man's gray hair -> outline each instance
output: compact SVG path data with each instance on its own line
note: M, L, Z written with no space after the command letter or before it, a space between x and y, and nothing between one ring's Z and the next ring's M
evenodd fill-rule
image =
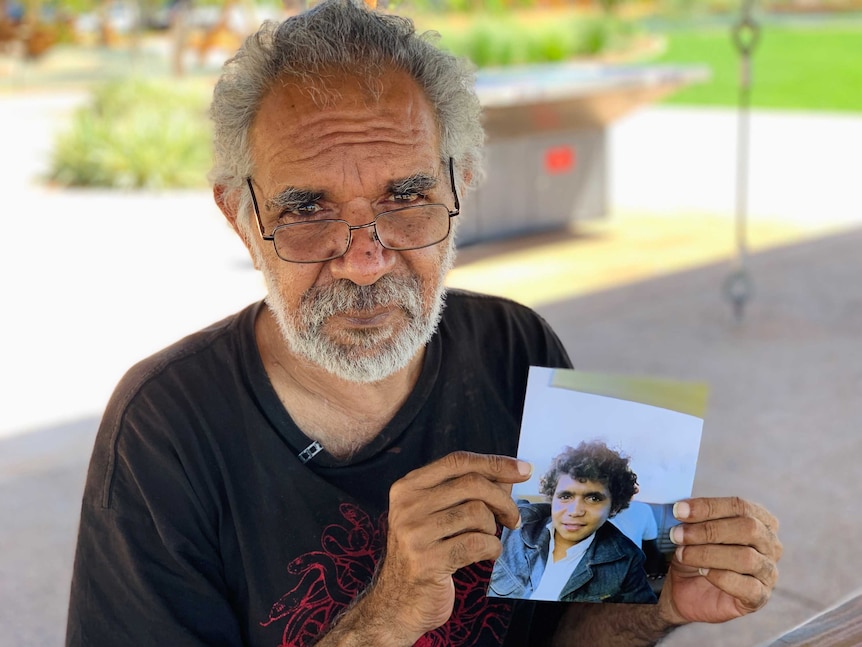
M216 86L210 112L214 125L214 165L210 175L211 184L224 186L228 191L237 190L253 172L249 132L266 91L287 75L307 84L309 91L324 91L319 100L326 101L324 74L341 71L357 74L372 91L381 72L392 68L409 73L423 90L434 110L439 131L442 161L455 160L459 182L474 181L479 175L484 136L480 120L481 109L475 92L473 71L470 64L435 47L436 34L417 35L411 20L374 11L353 0L326 0L315 8L281 22L267 21L247 39L236 55L227 62ZM246 210L249 202L244 195L239 209Z

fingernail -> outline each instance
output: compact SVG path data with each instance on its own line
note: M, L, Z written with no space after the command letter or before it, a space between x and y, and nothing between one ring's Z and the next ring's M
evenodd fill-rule
M684 501L679 501L674 504L673 509L673 514L676 519L681 520L687 519L690 515L691 511L690 505Z
M675 550L675 555L677 560L682 563L682 558L684 550L685 549L681 546Z
M698 572L701 576L705 576L709 573L709 569L708 568L704 568L700 567L702 568L698 568Z
M681 526L675 526L671 528L669 535L671 541L675 544L681 544L683 541L683 530Z
M533 470L533 466L529 462L518 460L517 465L518 472L523 476L530 476Z

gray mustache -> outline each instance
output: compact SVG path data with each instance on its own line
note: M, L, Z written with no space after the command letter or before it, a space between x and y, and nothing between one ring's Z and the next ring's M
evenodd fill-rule
M319 321L343 312L371 310L375 308L394 305L401 308L411 317L419 316L421 312L421 284L417 276L400 276L384 275L375 283L368 285L358 285L346 279L340 279L328 285L310 288L301 298L301 308L305 314Z

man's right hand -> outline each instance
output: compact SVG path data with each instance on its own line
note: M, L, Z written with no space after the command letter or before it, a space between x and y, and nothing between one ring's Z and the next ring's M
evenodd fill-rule
M531 472L530 464L509 457L456 452L412 472L394 484L391 489L386 553L373 583L362 598L342 619L328 637L340 636L348 639L342 644L351 644L348 634L357 630L367 638L373 636L375 645L412 645L423 634L444 624L452 613L455 597L452 575L458 569L483 560L496 559L501 551L501 543L496 534L498 523L513 529L520 523L519 511L511 496L512 484L528 480Z

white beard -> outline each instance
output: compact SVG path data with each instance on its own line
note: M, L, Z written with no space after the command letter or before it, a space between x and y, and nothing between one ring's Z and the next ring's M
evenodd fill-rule
M345 381L360 383L378 382L404 368L430 340L437 329L444 305L445 295L444 278L454 263L454 243L450 237L435 284L430 286L416 275L385 275L373 284L361 287L348 280L342 279L321 287L310 288L302 296L298 311L289 310L272 272L264 272L268 288L267 304L277 323L282 336L292 352L304 358ZM348 341L336 340L325 332L326 323L334 315L355 313L394 305L400 309L407 322L400 330L382 329L357 329L343 332ZM430 291L430 303L427 309L422 301Z

